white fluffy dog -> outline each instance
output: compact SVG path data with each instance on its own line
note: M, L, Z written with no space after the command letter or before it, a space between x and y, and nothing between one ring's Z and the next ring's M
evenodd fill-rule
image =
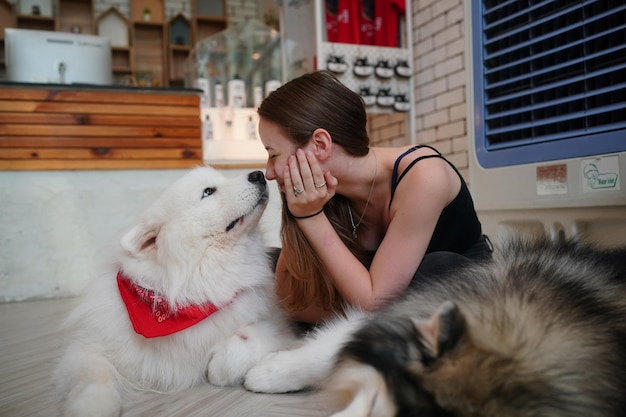
M55 372L54 379L64 398L64 416L118 416L121 412L124 391L128 389L175 391L205 382L221 386L241 384L250 368L268 353L291 345L295 334L275 303L272 289L273 275L258 222L268 202L268 188L263 173L259 171L233 178L227 178L211 167L200 167L189 172L169 187L155 203L144 212L136 225L120 239L120 252L113 270L101 276L87 288L79 305L70 315L66 323L71 331L70 344Z

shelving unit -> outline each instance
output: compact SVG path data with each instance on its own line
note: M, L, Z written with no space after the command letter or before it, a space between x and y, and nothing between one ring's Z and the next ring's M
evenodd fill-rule
M96 34L111 39L113 75L117 81L135 78L141 84L146 85L145 81L150 80L149 86L184 86L185 74L185 62L196 42L228 28L226 0L191 0L192 17L179 13L168 20L166 15L165 0L131 0L128 19L115 7L111 7L98 16L95 15L95 0L17 0L15 7L7 0L0 0L0 69L4 69L4 27L14 27L24 29ZM150 10L149 19L143 15L146 9ZM32 14L34 9L39 8L39 14Z
M227 28L226 4L225 0L214 0L209 2L201 0L194 0L192 3L193 16L192 21L192 44L196 43Z
M20 15L36 15L48 17L54 17L55 2L58 0L17 0L16 9L16 13Z
M57 30L64 32L68 32L88 34L94 34L95 30L94 26L94 7L93 0L58 0L58 11Z
M96 19L96 34L107 38L111 40L112 50L112 67L114 79L121 79L132 75L134 66L133 63L133 52L130 43L130 31L128 21L122 13L115 7L110 7Z
M96 26L96 33L100 36L104 36L111 40L112 47L130 47L130 42L129 25L128 21L122 13L115 7L111 7L100 15L97 19Z
M167 41L165 28L163 23L134 21L132 29L132 37L134 66L133 73L140 85L144 84L147 86L166 86L168 80L166 63L165 48Z
M132 48L130 47L112 46L112 67L114 75L128 75L132 74L134 66L132 60Z
M16 27L24 29L40 30L55 31L57 27L56 18L51 16L32 15L28 15L18 14L16 17Z
M190 21L182 14L176 14L168 23L169 42L168 51L169 73L169 86L184 86L185 64L191 50L191 28Z
M16 27L16 21L15 16L13 12L13 6L6 0L0 0L0 68L5 68L5 62L4 55L5 57L4 36L4 29L7 27Z
M165 23L165 11L164 0L132 0L130 3L130 20L133 22L144 22ZM150 11L150 17L146 19L144 12L146 9Z
M207 16L195 15L193 19L193 31L194 37L193 42L195 43L215 34L227 28L227 22L226 18L215 17L211 16Z

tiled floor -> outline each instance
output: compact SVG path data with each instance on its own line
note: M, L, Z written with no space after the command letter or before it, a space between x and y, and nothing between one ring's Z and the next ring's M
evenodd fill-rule
M64 337L58 328L65 315L76 303L75 298L0 304L0 417L59 417L59 399L54 397L52 386L51 372L64 345ZM276 395L255 394L239 388L221 388L205 385L177 393L165 394L141 392L135 395L125 406L122 417L253 417L289 416L294 417L320 417L330 414L328 402L322 393L309 392L292 394Z

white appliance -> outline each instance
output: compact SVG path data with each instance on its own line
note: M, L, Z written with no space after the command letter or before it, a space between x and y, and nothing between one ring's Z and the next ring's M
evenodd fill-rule
M112 61L110 41L106 38L92 35L10 28L5 28L5 58L8 80L14 82L68 84L89 84L104 85L112 83Z
M626 44L622 41L626 35L623 17L626 6L618 2L599 2L593 6L584 2L503 3L484 0L472 0L465 3L467 92L470 180L470 187L485 231L498 241L513 233L549 234L555 239L568 238L583 239L604 244L626 244L626 82Z

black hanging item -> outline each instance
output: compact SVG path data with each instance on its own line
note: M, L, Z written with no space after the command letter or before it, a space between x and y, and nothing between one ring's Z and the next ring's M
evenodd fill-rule
M384 79L388 79L392 78L394 74L394 70L391 68L388 60L379 60L375 68L375 73L377 77Z
M327 69L332 72L336 74L342 74L348 69L348 65L345 61L343 56L334 55L330 54L327 63Z
M374 66L368 62L367 57L358 57L355 61L353 68L353 73L355 76L363 78L371 76L374 72Z
M409 100L406 95L407 94L396 94L394 98L395 100L393 104L393 107L395 111L402 112L406 112L410 110L410 105Z
M395 101L395 97L390 93L391 88L380 88L378 91L377 95L376 100L377 105L381 107L392 107Z
M362 86L359 90L359 94L360 94L363 100L366 107L370 107L376 104L377 98L376 94L373 92L369 86Z
M398 61L394 68L394 73L395 71L396 76L403 78L410 78L412 74L412 72L411 68L406 60L398 60Z

